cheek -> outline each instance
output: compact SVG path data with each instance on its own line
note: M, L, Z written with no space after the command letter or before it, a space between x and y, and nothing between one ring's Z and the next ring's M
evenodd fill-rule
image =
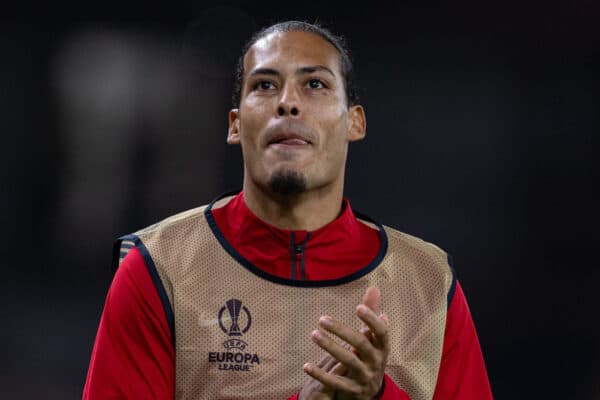
M269 119L271 107L265 102L254 101L249 98L240 109L240 115L243 115L240 131L242 136L242 140L246 139L250 141L255 140L252 138L259 135L266 125Z
M245 148L254 147L258 146L258 138L261 127L260 122L252 118L246 118L240 127L240 139L242 147Z
M244 101L240 108L241 112L245 112L247 116L252 117L257 117L270 115L271 112L276 105L276 100L274 97L248 96Z
M345 110L338 107L332 107L329 109L323 109L321 115L322 117L326 116L329 118L323 119L319 122L322 132L326 133L326 140L333 145L338 145L346 141L348 126L347 113Z

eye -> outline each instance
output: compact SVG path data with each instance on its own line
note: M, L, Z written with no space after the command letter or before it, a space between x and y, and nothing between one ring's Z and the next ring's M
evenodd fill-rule
M257 90L271 90L275 88L274 84L272 82L266 81L259 81L254 85L254 89Z
M319 79L314 78L309 80L308 85L311 89L322 89L327 87L324 82Z

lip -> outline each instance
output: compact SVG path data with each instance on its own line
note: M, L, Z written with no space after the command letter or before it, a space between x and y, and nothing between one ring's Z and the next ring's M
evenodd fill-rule
M287 119L277 119L269 124L265 132L263 144L267 148L275 148L293 150L307 149L318 143L318 135L313 129L306 125L302 121Z
M303 153L311 149L311 145L305 142L301 142L294 138L294 141L290 141L278 142L271 144L266 148L276 153Z
M310 145L313 143L303 135L301 135L294 133L279 133L272 136L269 140L267 144L268 147L273 146L279 147L290 148Z

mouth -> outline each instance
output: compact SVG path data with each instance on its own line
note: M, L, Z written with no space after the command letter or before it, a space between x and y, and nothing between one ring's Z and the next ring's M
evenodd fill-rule
M314 145L318 145L318 135L314 130L300 121L286 119L274 121L267 129L265 133L265 143L267 148L280 152L290 153L293 152L299 152L311 149Z
M272 137L268 142L267 147L290 148L296 148L311 145L312 143L311 141L301 135L295 134L277 134Z

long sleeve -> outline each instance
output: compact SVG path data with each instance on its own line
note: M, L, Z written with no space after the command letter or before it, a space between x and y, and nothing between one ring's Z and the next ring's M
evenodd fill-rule
M396 385L390 377L386 374L384 378L384 390L379 400L410 400L410 398L406 392L405 392Z
M470 311L460 283L457 281L455 290L448 313L444 339L442 359L435 392L432 400L492 400L492 395L482 353ZM409 399L408 395L396 386L392 380L386 375L385 386L381 400L392 400Z
M378 400L410 400L410 397L394 383L390 377L386 374L384 377L384 388L383 392L379 398L378 396ZM286 400L298 400L298 396L299 395L295 394Z
M137 398L142 399L174 399L174 366L175 354L172 342L172 338L161 302L139 250L133 248L124 259L116 273L108 293L92 353L83 395L83 400Z
M455 291L448 312L441 364L433 400L492 400L492 395L482 353L476 331L467 302L459 282L457 282Z

